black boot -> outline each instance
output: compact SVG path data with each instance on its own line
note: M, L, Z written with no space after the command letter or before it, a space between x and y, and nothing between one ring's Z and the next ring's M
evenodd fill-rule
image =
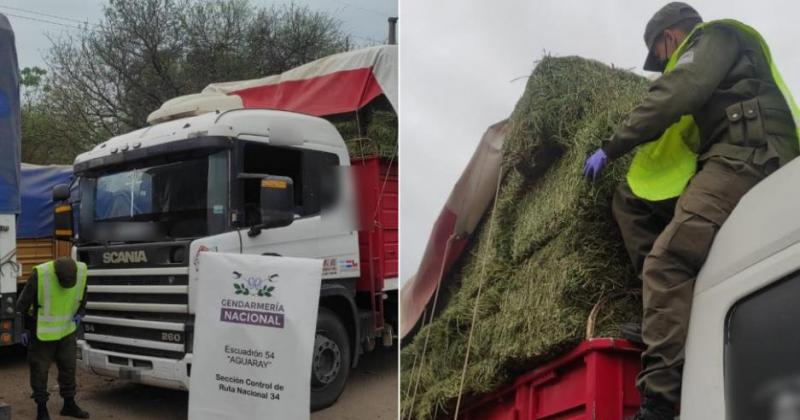
M47 408L46 403L39 403L41 404L37 404L37 415L36 419L39 420L51 420Z
M66 398L64 401L64 405L60 413L61 415L66 416L78 418L85 419L89 418L89 413L83 410L78 406L73 398Z
M673 420L676 414L675 411L675 404L657 396L644 396L642 400L639 410L634 416L629 418L628 420Z

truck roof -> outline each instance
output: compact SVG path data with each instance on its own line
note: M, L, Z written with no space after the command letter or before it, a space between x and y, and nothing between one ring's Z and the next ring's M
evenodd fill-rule
M216 111L194 116L173 120L147 127L114 137L77 156L75 160L76 171L81 171L86 168L88 162L102 164L103 158L142 149L193 138L206 137L224 137L263 142L279 146L306 146L310 144L331 148L346 149L343 139L333 125L322 118L291 112L263 109L236 109L223 112Z
M751 189L739 202L716 236L708 257L698 277L695 287L695 294L699 294L713 287L740 272L766 259L784 249L800 241L800 219L797 215L800 207L800 197L796 192L796 181L800 175L800 159L794 159Z

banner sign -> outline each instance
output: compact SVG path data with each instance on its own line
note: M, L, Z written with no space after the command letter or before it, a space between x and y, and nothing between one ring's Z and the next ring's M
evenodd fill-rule
M199 257L199 287L195 309L195 332L189 396L189 420L218 419L309 419L311 365L316 325L322 266L322 260L209 252L202 252Z

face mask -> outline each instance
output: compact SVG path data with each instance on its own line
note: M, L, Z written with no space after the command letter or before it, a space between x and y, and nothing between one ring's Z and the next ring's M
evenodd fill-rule
M663 42L664 50L666 57L665 59L658 59L658 57L656 57L662 70L665 68L668 62L671 55L669 52L668 43L668 39L669 35L665 31L663 38ZM673 44L674 46L674 41Z

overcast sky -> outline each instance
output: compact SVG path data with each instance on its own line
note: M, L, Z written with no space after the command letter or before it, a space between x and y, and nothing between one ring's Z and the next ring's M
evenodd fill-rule
M498 1L472 0L402 0L400 6L401 22L399 40L401 51L400 97L401 133L401 278L406 279L416 271L433 224L455 182L468 161L487 126L508 117L525 86L525 79L514 80L528 75L545 51L557 56L578 55L640 72L646 55L643 33L647 20L667 1L506 0ZM770 1L704 0L690 2L706 20L733 18L755 27L765 38L789 88L800 98L800 29L797 18L800 13L800 4L795 0Z
M102 8L108 1L102 0L0 0L0 13L4 13L9 18L15 33L20 68L34 66L45 67L44 58L51 44L47 36L57 37L67 32L77 32L81 22L96 23L102 19L103 13ZM363 43L369 40L385 41L388 29L387 18L391 16L397 16L397 0L294 0L295 4L309 6L312 10L326 11L341 21L344 31L353 36L356 43ZM250 0L251 4L261 6L288 3L290 1L258 0Z

